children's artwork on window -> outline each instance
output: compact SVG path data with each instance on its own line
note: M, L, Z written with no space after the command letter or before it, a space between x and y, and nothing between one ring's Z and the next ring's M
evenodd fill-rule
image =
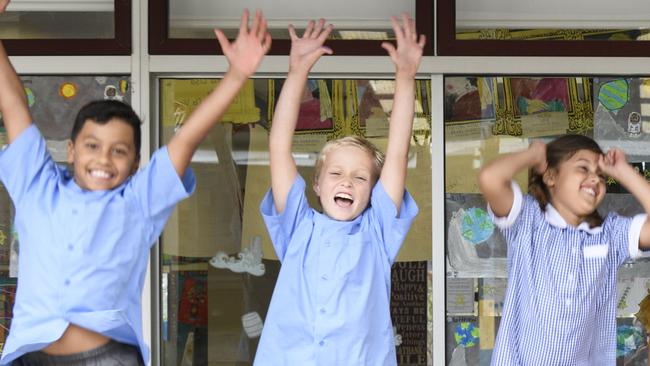
M646 344L645 333L643 329L637 326L619 325L616 332L617 343L616 346L616 357L626 357L631 355L644 344Z
M444 81L445 85L444 95L445 135L447 140L472 140L491 135L490 126L494 121L495 113L494 86L497 78L469 77L446 77Z
M532 137L554 136L569 133L586 133L593 128L592 90L589 78L517 78L499 77L495 86L496 94L495 100L496 108L496 116L492 134Z
M210 259L209 263L216 268L225 268L237 273L249 273L255 276L262 276L265 272L265 267L262 261L262 240L260 236L255 236L251 241L251 245L249 248L245 248L234 257L232 257L222 251L218 251L216 255Z
M491 226L486 211L486 205L481 195L475 194L447 194L446 203L446 213L448 225L447 242L449 267L448 271L452 273L452 277L456 273L462 277L506 277L506 244L500 233Z
M46 140L65 141L69 139L71 130L77 113L81 107L91 101L105 99L105 88L110 85L118 85L122 82L125 86L130 82L128 76L24 76L20 78L24 84L29 107L34 121L44 136ZM131 100L131 94L116 89L114 96L129 104Z
M465 210L462 218L461 219L461 230L463 238L476 245L486 241L493 233L495 227L491 219L486 211L479 207L472 207Z
M494 119L494 96L493 87L495 78L453 76L455 77L446 77L444 81L445 85L444 97L445 107L445 121L448 122L490 120Z
M185 120L199 104L201 100L211 93L220 81L220 79L174 79L168 78L161 81L162 108L161 117L163 126L174 126L179 129ZM241 89L239 93L221 118L221 122L228 122L236 124L242 124L259 122L261 117L261 110L256 106L254 85L253 80L248 80Z
M390 308L392 321L395 328L395 334L399 336L401 343L396 349L398 364L403 365L419 365L426 364L427 360L427 309L428 305L427 294L427 261L419 261L415 262L396 262L392 268L391 304Z
M196 273L188 272L182 272L179 278L179 285L181 288L181 293L178 317L178 321L185 324L199 327L203 327L207 326L207 311L208 307L207 294L207 273L200 272Z
M459 346L467 348L476 346L479 342L479 329L474 323L468 322L462 322L456 326L456 329L454 335L456 342Z
M640 78L593 78L593 94L598 97L594 100L595 117L594 137L604 151L614 147L624 149L630 161L642 161L650 150L650 90L650 79Z

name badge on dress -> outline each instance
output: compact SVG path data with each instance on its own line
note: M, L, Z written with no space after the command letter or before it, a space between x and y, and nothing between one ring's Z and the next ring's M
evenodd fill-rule
M594 258L603 258L607 256L609 245L607 244L598 244L600 245L595 245L587 246L583 247L583 254L585 259Z

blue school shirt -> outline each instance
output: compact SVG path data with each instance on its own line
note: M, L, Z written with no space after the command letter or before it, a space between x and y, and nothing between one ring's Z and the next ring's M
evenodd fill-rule
M8 364L25 353L40 350L60 338L70 322L121 342L139 346L144 362L148 362L149 352L142 335L141 296L150 248L159 236L176 203L189 195L195 187L194 174L188 169L181 181L170 160L165 147L154 153L149 164L118 187L107 191L85 191L78 186L68 170L55 164L47 150L45 142L35 125L31 125L0 154L0 177L16 207L15 225L20 241L19 270L18 285L10 331L3 349L1 364Z
M508 281L502 317L497 336L491 364L496 366L543 365L564 365L579 366L616 365L616 299L617 269L625 261L640 254L638 247L640 231L646 218L645 214L632 217L623 217L613 213L607 214L602 226L591 228L585 221L576 227L570 226L550 204L542 211L537 201L530 195L523 196L519 187L513 182L514 200L509 216L498 219L490 209L490 213L506 239L508 254Z
M353 221L336 221L310 208L305 195L305 182L298 174L288 194L284 211L278 215L270 190L264 198L260 208L276 252L282 264L265 322L254 364L279 366L312 365L335 366L354 365L396 365L395 345L390 313L391 267L418 209L411 196L405 191L399 215L395 205L379 182L373 188L369 207Z

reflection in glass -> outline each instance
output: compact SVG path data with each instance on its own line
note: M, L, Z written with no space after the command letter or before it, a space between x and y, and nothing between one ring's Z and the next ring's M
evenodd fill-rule
M634 0L622 2L568 2L560 0L552 0L541 2L530 0L517 1L509 0L498 0L487 2L464 0L456 0L456 40L566 40L575 41L584 40L643 41L650 40L650 31L647 21L650 11L647 2L642 0Z
M11 11L11 4L6 13L0 16L0 38L5 39L111 39L115 37L114 15L111 1L109 9L92 10L70 9L63 11L36 10L20 11Z
M262 10L269 23L270 33L274 39L290 39L286 28L290 24L294 24L300 34L309 20L322 18L336 26L330 38L335 39L364 40L381 40L394 38L389 18L406 11L415 16L415 0L400 1L378 0L361 0L353 3L343 0L335 0L324 2L299 2L287 0L274 1L274 3L249 0L236 2L223 0L208 2L197 0L169 0L169 38L214 38L213 27L221 28L230 39L236 36L239 26L239 19L244 8Z
M197 177L196 193L177 206L163 233L161 252L161 352L163 365L251 365L280 267L259 211L261 199L270 186L268 159L268 131L273 122L275 105L284 79L256 79L248 82L227 112L222 123L217 124L194 156L191 165ZM431 270L431 142L430 81L417 80L416 113L409 162L407 186L420 207L420 213L410 231L393 269L392 307L399 365L426 364L431 358L431 344L426 335L432 327L430 276ZM364 135L385 150L388 124L395 84L390 80L313 79L308 81L302 100L297 132L294 137L294 156L300 174L308 180L312 175L316 154L327 140L351 134ZM160 79L161 143L167 142L201 100L220 81L216 79L166 79ZM315 195L308 190L308 198L314 207L318 207Z
M550 139L567 133L584 134L594 138L605 151L614 147L623 148L634 167L650 182L650 83L648 78L634 77L518 77L455 76L444 79L445 153L445 207L447 262L446 346L447 364L481 365L489 364L503 309L506 287L508 283L507 250L504 238L488 216L486 203L478 189L476 177L480 168L499 155L524 149L532 139ZM645 258L623 264L618 270L617 297L617 358L621 365L648 365L648 348L645 338L650 325L650 279L650 262ZM628 216L642 212L642 206L626 191L611 178L607 182L607 194L601 206L602 212L612 211ZM525 193L528 184L528 172L522 172L514 178Z

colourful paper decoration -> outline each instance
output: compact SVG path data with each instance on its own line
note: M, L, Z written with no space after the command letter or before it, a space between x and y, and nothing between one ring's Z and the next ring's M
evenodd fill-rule
M479 328L472 323L468 322L462 322L457 325L455 330L454 337L458 345L466 348L475 346L479 341Z
M478 244L487 240L492 234L494 230L494 224L485 210L475 207L473 207L466 210L461 222L461 228L462 236L473 244Z
M618 110L625 106L629 99L629 87L628 82L624 79L618 79L606 83L601 86L598 95L598 99L603 106L609 110Z

